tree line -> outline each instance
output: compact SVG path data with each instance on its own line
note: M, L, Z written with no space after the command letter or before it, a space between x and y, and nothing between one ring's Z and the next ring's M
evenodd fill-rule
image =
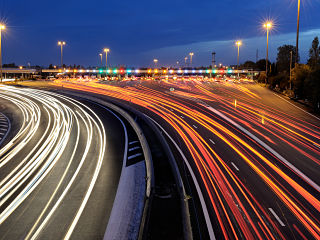
M280 91L297 100L303 100L314 107L315 111L320 112L320 49L319 38L315 37L309 50L309 58L306 64L295 64L296 54L296 47L291 45L284 45L279 47L276 62L274 63L268 62L268 67L269 65L267 82L270 88ZM248 61L241 65L242 68L259 70L262 71L258 77L258 81L263 83L266 82L266 76L265 72L266 68L266 59L261 59L255 63L251 61Z

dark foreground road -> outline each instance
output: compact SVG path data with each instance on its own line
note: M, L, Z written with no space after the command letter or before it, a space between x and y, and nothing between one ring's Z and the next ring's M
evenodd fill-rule
M3 111L8 113L12 124L12 129L8 137L1 147L0 154L0 239L102 239L105 232L115 196L123 162L125 138L122 124L114 114L90 102L81 102L53 93L23 88L0 87L0 95Z

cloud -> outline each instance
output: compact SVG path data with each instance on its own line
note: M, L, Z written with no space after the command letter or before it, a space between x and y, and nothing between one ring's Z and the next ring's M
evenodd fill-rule
M216 57L218 62L222 62L225 64L236 64L237 50L235 44L235 40L222 40L220 41L207 41L181 45L177 45L144 52L144 55L149 56L155 56L159 59L159 63L169 64L173 64L179 59L182 63L184 58L191 51L195 53L193 60L195 65L209 65L211 62L211 52L215 51L217 53ZM257 51L258 49L259 59L265 58L266 52L266 37L264 36L242 39L243 43L241 48L240 57L242 62L249 60L255 61ZM283 34L276 34L278 35L271 34L269 41L269 56L272 61L276 61L277 49L280 45L288 44L295 45L296 37L296 33L287 33ZM300 53L302 62L306 62L308 55L308 51L315 36L320 36L320 28L306 31L300 33Z

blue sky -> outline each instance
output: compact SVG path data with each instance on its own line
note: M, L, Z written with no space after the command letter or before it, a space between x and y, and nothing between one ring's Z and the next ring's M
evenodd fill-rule
M259 58L264 58L266 45L265 34L261 26L262 22L269 18L274 19L276 25L270 36L270 56L273 61L276 57L277 47L283 44L295 44L297 0L201 0L197 1L185 0L170 0L154 1L140 0L134 1L120 0L63 0L50 1L32 0L0 0L0 19L8 26L3 35L3 62L15 62L20 65L25 65L29 62L37 65L59 64L59 49L57 45L58 40L66 40L64 63L68 64L99 65L99 54L104 47L109 47L111 51L108 59L111 65L146 66L151 65L154 58L159 59L159 64L167 66L172 65L177 61L183 62L183 58L191 51L195 53L194 60L194 65L209 65L211 60L211 51L217 52L217 61L226 64L236 64L236 49L234 45L235 40L242 39L244 44L241 49L241 61L250 60L255 60L257 48L259 52ZM314 37L320 35L320 0L302 0L301 25L301 60L306 62L308 50Z

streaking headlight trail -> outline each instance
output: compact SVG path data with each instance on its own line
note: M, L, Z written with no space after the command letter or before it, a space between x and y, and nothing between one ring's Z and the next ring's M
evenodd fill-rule
M57 176L59 180L55 186L50 186L52 192L47 201L30 227L26 235L26 239L37 239L43 230L62 204L79 176L80 171L88 171L89 180L85 191L79 193L78 205L74 208L73 217L64 236L65 240L70 238L84 210L95 185L100 172L106 149L106 133L103 123L96 114L85 105L78 101L59 94L33 89L26 89L0 86L0 98L10 102L21 112L22 120L19 129L13 138L4 146L0 150L0 171L2 172L0 180L0 225L4 223L37 189L39 185L48 181L49 173L55 168L63 168L62 174ZM83 169L85 163L90 163L91 169ZM94 149L95 153L93 157L88 153Z

